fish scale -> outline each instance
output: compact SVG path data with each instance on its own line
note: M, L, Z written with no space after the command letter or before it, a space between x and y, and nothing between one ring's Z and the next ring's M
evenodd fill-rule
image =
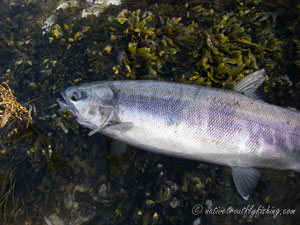
M155 152L168 155L219 164L232 167L233 178L239 192L244 199L249 199L249 193L257 182L259 175L259 171L253 168L291 169L300 172L300 112L272 105L258 99L255 93L260 85L264 80L264 69L250 75L236 85L236 91L170 82L156 81L104 81L85 84L68 88L62 94L65 101L58 100L60 106L71 111L79 123L91 129L93 133L98 131L113 138L136 147ZM76 94L76 101L71 100Z

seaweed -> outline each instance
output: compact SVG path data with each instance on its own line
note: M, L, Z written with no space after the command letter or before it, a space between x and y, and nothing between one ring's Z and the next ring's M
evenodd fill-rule
M118 21L121 24L128 23L128 27L124 30L124 35L128 43L127 47L119 59L120 64L114 67L120 69L123 65L127 70L126 77L130 77L132 79L147 77L156 77L158 72L163 73L165 72L167 66L178 63L178 58L174 56L180 51L180 46L175 42L178 40L182 40L182 45L184 41L189 41L195 37L191 35L196 25L195 24L191 24L185 28L180 22L181 18L169 18L165 21L161 20L161 27L155 28L154 16L145 12L142 16L140 9L130 14L125 12L119 14Z

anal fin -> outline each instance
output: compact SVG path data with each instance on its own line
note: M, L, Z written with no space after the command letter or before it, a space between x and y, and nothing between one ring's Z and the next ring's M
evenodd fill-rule
M232 167L232 174L235 185L239 193L244 200L249 200L250 196L250 194L255 186L256 186L258 182L260 177L260 173L258 169L247 167Z

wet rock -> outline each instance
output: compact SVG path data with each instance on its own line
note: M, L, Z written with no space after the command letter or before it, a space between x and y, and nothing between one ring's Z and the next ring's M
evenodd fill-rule
M205 203L208 209L211 209L213 205L212 200L206 200L206 202Z
M121 4L121 1L119 0L103 0L91 1L91 0L87 2L89 2L93 4L92 6L83 10L81 16L82 18L89 17L87 16L92 15L99 16L104 10L106 8L111 4L113 5L117 5Z
M56 21L56 16L54 15L50 15L45 21L42 27L43 30L47 30L54 25L55 25Z
M100 187L98 192L100 197L106 197L107 196L108 188L106 184L102 184Z
M55 213L52 214L48 217L44 217L44 219L47 225L65 225L65 222Z
M71 225L79 225L90 220L95 216L97 211L95 206L87 202L73 209L71 213L71 219L68 224Z
M70 193L66 193L64 196L64 200L63 198L64 202L65 208L69 210L71 209L73 205L73 201L72 196Z
M201 220L198 216L193 222L193 225L200 225L201 224Z
M79 1L77 0L73 0L69 1L64 1L59 4L56 9L57 10L62 9L66 9L74 7L78 7L79 5Z
M91 15L99 16L103 11L105 7L102 5L94 5L89 8L83 10L81 16L83 18L87 17Z

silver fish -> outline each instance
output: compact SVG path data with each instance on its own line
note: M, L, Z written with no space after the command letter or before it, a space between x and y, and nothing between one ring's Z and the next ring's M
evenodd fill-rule
M104 81L84 84L70 87L61 92L64 100L57 99L60 107L64 109L70 110L80 124L92 130L89 135L98 132L133 146L147 150L178 157L209 162L232 167L233 179L239 193L245 200L249 199L252 190L259 180L260 174L257 168L272 168L276 169L300 171L300 112L265 103L256 96L257 88L265 81L265 70L260 70L246 77L236 84L235 91L178 83L146 80L136 81Z

